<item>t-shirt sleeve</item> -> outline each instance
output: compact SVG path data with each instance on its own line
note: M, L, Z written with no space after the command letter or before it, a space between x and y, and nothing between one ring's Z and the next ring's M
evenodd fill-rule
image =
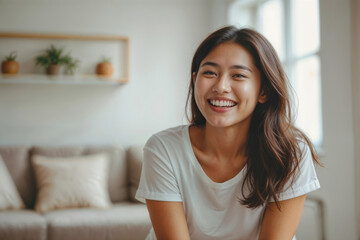
M141 202L145 203L145 199L155 200L162 201L182 201L182 199L172 165L165 147L158 137L154 134L147 142L144 148L144 155L140 181L138 189L136 193L135 198Z
M299 170L295 173L295 177L292 183L293 178L290 178L288 182L285 186L283 191L279 194L279 201L285 200L297 197L308 193L316 190L320 188L320 184L318 179L316 173L312 156L308 145L302 142L300 147L303 149L303 158L299 164ZM275 202L271 198L269 202Z

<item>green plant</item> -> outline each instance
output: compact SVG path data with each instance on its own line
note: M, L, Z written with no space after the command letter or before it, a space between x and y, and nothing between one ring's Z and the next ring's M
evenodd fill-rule
M44 67L47 68L51 65L63 65L66 67L66 71L69 73L73 74L78 66L79 64L79 60L72 58L69 53L65 55L64 53L63 55L63 48L57 48L52 45L51 46L51 47L45 50L45 54L39 56L35 59L37 67L39 65Z
M103 56L102 61L104 63L109 63L111 58L109 57L107 57Z
M5 61L15 61L16 57L17 57L16 52L17 51L15 51L11 52L8 56L5 56Z
M66 59L66 72L70 74L74 74L77 69L79 66L80 61L78 59L74 59L69 56L68 57L67 55L68 59Z

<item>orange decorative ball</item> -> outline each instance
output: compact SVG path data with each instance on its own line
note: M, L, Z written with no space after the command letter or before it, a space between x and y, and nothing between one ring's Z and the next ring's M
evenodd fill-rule
M16 74L18 72L19 66L18 62L16 61L3 61L1 67L2 73L7 74Z
M96 70L96 74L102 76L111 77L113 73L114 70L112 64L109 62L104 62L97 64Z

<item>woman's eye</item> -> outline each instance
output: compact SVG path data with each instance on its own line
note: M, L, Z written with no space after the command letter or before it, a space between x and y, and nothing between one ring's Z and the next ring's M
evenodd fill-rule
M202 74L210 76L214 76L217 74L214 72L210 71L206 71Z
M234 74L233 77L236 78L246 78L246 76L242 74Z

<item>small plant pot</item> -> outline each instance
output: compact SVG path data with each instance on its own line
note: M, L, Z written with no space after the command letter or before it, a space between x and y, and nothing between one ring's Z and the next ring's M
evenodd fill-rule
M49 75L58 75L60 70L60 65L51 64L46 70L46 73Z
M19 67L19 65L17 61L3 61L1 67L2 73L5 74L17 74Z
M112 64L108 62L104 62L97 64L96 70L96 74L100 76L102 76L111 77L113 74L114 69L113 68Z

